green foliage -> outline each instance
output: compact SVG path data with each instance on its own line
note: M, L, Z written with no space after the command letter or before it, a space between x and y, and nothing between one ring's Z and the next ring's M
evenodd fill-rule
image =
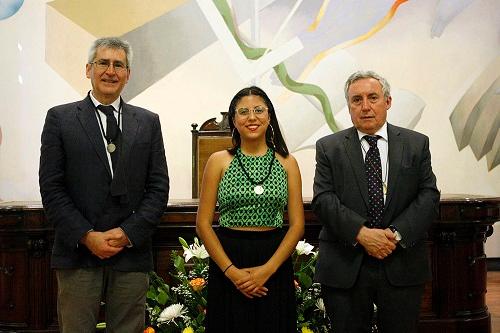
M172 275L173 282L170 286L154 272L150 272L150 287L147 293L147 307L150 325L158 333L186 332L191 328L194 333L201 333L205 331L204 327L205 311L207 304L208 265L209 259L203 245L195 238L194 243L190 245L183 239L178 239L184 250L182 256L176 251L172 251L171 256L175 269ZM329 322L325 314L320 294L320 285L313 282L314 269L318 253L312 251L313 247L304 242L300 242L292 256L295 274L296 297L298 318L297 325L297 332L302 332L306 328L315 333L323 333L330 332Z
M323 301L321 298L321 287L319 283L314 283L313 279L317 257L317 252L307 251L299 251L300 243L292 257L294 265L297 309L297 332L301 332L303 327L315 333L323 333L331 332L329 320L325 314ZM305 243L306 247L311 245Z

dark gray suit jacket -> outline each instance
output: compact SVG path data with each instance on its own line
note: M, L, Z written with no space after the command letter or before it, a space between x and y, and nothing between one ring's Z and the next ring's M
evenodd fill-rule
M337 288L349 288L354 285L364 256L364 248L356 244L356 236L363 224L368 221L368 192L362 152L356 128L352 127L318 140L316 147L316 170L314 179L312 209L323 225L320 235L320 247L315 279L322 284ZM440 194L436 186L436 179L432 171L428 137L420 133L388 124L388 155L389 163L388 188L383 219L383 228L393 224L401 234L405 248L399 245L393 253L383 261L386 274L390 283L397 286L406 286L420 284L430 277L430 273L425 242L428 230L437 213Z
M55 226L55 237L51 262L53 268L73 268L112 265L115 269L123 271L148 271L153 268L152 249L152 234L165 209L168 198L169 181L159 117L150 111L124 103L122 107L122 148L120 158L113 179L95 111L95 107L88 95L84 100L54 107L48 111L42 134L39 179L42 202L48 219ZM120 226L129 238L133 246L108 259L102 260L91 254L89 250L78 242L89 230L104 231Z

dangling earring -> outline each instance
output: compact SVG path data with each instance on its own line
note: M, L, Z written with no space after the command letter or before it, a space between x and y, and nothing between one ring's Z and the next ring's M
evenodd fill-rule
M272 145L275 150L276 148L274 140L274 130L271 123L269 123L269 127L271 128L271 135L270 140Z
M235 147L237 143L237 141L235 135L235 129L237 128L233 128L232 133L231 131L232 143Z

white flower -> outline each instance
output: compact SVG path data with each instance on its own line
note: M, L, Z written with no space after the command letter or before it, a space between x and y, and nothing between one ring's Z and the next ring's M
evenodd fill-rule
M204 259L209 257L209 255L204 246L205 245L200 245L200 244L197 238L194 238L195 243L190 245L189 244L189 248L184 247L183 245L184 252L183 254L185 258L186 263L187 262L193 257L199 258L200 259Z
M324 302L322 298L318 298L315 304L316 304L316 306L320 311L324 312L326 311L325 308Z
M187 309L181 304L177 303L169 306L163 310L157 320L160 323L166 323L175 322L176 317L177 318L181 318L185 319L186 318L185 313L186 315Z
M303 240L304 241L299 241L297 245L296 246L296 250L298 255L304 255L315 254L315 252L311 250L315 249L313 248L315 247L308 243Z
M326 317L326 311L323 299L322 298L318 298L315 304L318 309L322 312L323 312L323 316Z

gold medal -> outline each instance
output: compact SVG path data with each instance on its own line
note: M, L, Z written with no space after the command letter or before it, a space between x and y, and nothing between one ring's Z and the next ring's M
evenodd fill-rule
M107 150L109 153L113 153L116 149L116 145L113 143L109 143L107 146Z

